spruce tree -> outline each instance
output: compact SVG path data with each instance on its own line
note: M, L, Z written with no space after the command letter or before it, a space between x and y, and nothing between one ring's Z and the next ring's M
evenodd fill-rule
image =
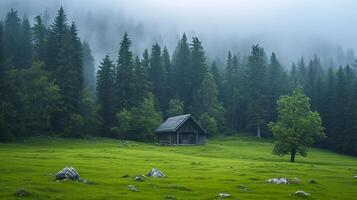
M47 29L44 24L42 19L41 16L36 16L35 19L35 23L32 29L33 41L33 54L34 60L41 61L45 61L46 57L46 53L47 35Z
M97 100L99 107L100 105L99 113L101 116L103 120L103 129L104 135L108 136L109 131L110 129L113 125L115 117L115 112L113 107L114 105L113 99L114 83L114 70L115 66L111 60L110 59L108 55L106 55L106 57L102 60L100 64L99 69L97 72Z
M135 80L133 54L131 50L130 51L131 41L129 38L127 33L125 33L121 42L119 52L117 64L115 72L115 79L114 96L115 108L116 112L118 112L125 108L129 109L131 106L135 106L135 83L132 81Z
M150 85L151 85L148 78L148 71L147 69L140 60L141 59L137 56L136 56L134 64L134 69L135 77L134 75L135 91L135 105L137 105L141 103L145 98L147 98L150 92Z
M95 95L96 83L95 76L95 72L94 59L88 42L84 41L82 45L83 49L83 75L84 87L89 90L90 94L93 96Z
M248 69L247 74L249 82L248 81L249 94L249 98L247 114L249 127L256 129L257 137L261 137L261 131L265 126L267 122L267 118L269 109L267 98L267 84L266 65L264 49L255 44L252 48L251 54L248 59Z
M19 69L22 68L21 63L20 53L21 29L21 21L19 17L18 16L17 11L11 9L9 13L7 15L5 20L4 35L4 49L5 57L9 59L9 64Z
M174 96L176 96L185 103L185 111L188 111L189 96L188 91L190 90L189 85L190 87L190 81L188 73L189 61L189 56L190 52L189 48L189 44L188 44L186 35L185 32L177 45L172 59L172 84L173 88L172 89L178 94L174 94Z
M156 98L158 102L160 112L165 112L168 106L168 97L166 88L167 84L167 79L164 68L162 64L161 55L161 50L160 46L156 43L156 44L152 46L150 60L150 72L149 79L152 83L153 89L153 94Z
M172 76L170 56L168 51L166 47L166 45L163 50L161 58L162 60L162 64L165 71L166 82L167 84L163 86L166 87L167 95L168 99L169 99L173 96L172 87Z
M32 63L32 55L33 51L32 48L32 44L31 27L26 15L25 15L22 20L21 27L20 39L19 50L18 49L19 56L18 61L19 67L23 68L27 68L31 67Z
M57 69L59 65L59 56L63 41L66 34L69 30L68 24L67 21L67 17L64 11L63 7L61 7L58 11L54 21L52 25L51 26L48 40L47 51L45 66L45 69L51 72L55 72Z

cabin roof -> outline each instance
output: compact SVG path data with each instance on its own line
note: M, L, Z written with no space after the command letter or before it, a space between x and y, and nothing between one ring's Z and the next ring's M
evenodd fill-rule
M191 114L184 114L186 115L182 115L171 117L170 117L154 131L157 133L162 132L174 132L184 124L188 119L192 118L193 120L204 133L207 133L193 117Z

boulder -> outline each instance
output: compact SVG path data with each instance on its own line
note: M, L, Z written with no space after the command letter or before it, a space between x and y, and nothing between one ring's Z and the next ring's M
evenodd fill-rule
M143 182L145 180L145 176L141 175L139 175L135 177L135 181Z
M354 176L354 179L357 179L357 176Z
M311 179L310 182L312 184L318 184L318 183L315 179Z
M22 188L22 189L17 190L15 193L16 196L19 197L29 196L30 194L31 193L27 190Z
M128 185L128 187L131 191L138 192L138 189L133 185Z
M151 170L147 175L147 176L152 177L159 178L166 177L166 175L158 169L156 168L152 168Z
M219 193L218 196L220 198L227 198L231 197L231 195L227 193Z
M301 190L299 190L295 192L294 195L300 197L306 198L310 198L311 195L308 193Z
M291 179L287 178L274 178L266 180L267 183L278 184L296 184L300 183L300 179L296 178Z
M80 177L79 173L72 167L65 167L64 169L58 172L57 172L56 176L56 180L65 180L63 179L72 180L78 180Z

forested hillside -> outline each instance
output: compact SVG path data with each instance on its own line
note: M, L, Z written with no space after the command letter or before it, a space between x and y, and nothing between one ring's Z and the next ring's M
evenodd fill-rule
M302 56L290 66L282 66L279 61L279 56L274 53L268 56L261 45L252 45L250 55L243 56L238 53L228 51L224 66L218 66L213 58L207 58L201 41L198 37L189 38L183 33L172 56L167 48L156 43L139 55L131 50L132 42L129 35L125 33L118 47L118 58L105 56L96 72L89 42L79 39L77 26L67 18L64 9L60 8L53 22L48 26L44 24L41 16L37 16L32 25L24 14L11 9L0 23L0 141L14 141L37 135L69 137L100 136L145 141L154 141L153 130L167 117L191 112L207 130L210 136L234 134L238 132L248 132L259 137L271 137L266 124L277 119L276 103L279 96L290 93L296 88L301 88L311 100L312 108L320 113L324 125L327 138L317 142L318 146L340 152L357 155L357 82L356 73L357 61L345 66L334 65L324 66L319 59L318 52L312 60L305 60ZM119 38L126 30L117 34Z

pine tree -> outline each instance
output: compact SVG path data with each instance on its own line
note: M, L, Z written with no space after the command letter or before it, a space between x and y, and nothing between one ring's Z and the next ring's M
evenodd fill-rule
M139 57L137 56L136 56L134 64L135 80L134 79L135 87L135 101L136 99L135 105L137 105L141 103L145 98L147 98L150 92L150 85L151 85L148 79L148 71L146 67L141 62Z
M26 15L25 15L22 20L21 27L20 39L19 50L19 56L18 61L19 67L24 68L30 68L32 64L32 52L33 52L32 48L32 44L31 27Z
M189 66L189 68L186 74L187 74L187 78L189 79L188 83L187 94L186 104L189 106L192 106L192 102L194 94L195 91L200 87L201 83L203 80L207 71L206 61L205 54L202 44L197 37L193 37L190 47Z
M83 75L84 87L87 88L92 96L95 96L95 90L96 86L95 73L94 59L92 55L90 47L88 42L84 41L82 45L83 47Z
M20 18L18 16L17 11L11 9L9 13L7 15L5 20L4 35L4 49L5 57L9 59L9 64L13 66L18 69L22 67L21 65L20 58L20 52L21 22Z
M73 22L70 29L64 37L62 45L59 56L59 65L55 73L56 80L59 86L63 99L65 103L66 109L74 113L79 113L79 104L80 104L83 87L83 72L82 49L81 42L78 37L77 28Z
M188 74L189 58L190 51L189 48L189 44L187 43L187 39L186 34L183 34L183 35L176 48L172 59L172 79L173 77L172 84L173 88L172 89L178 94L174 94L174 96L177 96L180 100L184 101L185 107L185 111L189 110L188 109L189 98L188 91L190 82Z
M151 54L150 59L150 72L149 79L152 83L153 89L153 94L156 98L158 102L159 108L160 111L165 112L168 106L168 97L166 88L167 82L167 77L165 76L165 72L164 68L162 64L161 55L161 50L160 46L156 43L156 44L152 46Z
M33 52L34 60L41 61L45 61L46 57L46 53L47 35L47 30L45 26L41 17L40 16L36 16L35 19L35 23L32 29L33 41Z
M165 71L165 73L166 81L167 85L163 85L166 87L167 95L168 99L169 99L173 96L172 87L172 76L170 56L168 51L166 47L166 45L163 50L161 58L162 60L162 65Z
M210 68L210 72L213 76L217 85L217 86L219 93L222 89L222 76L220 70L219 70L215 61L213 61Z
M248 119L248 123L249 127L255 128L257 132L257 137L261 137L261 129L266 125L269 107L267 104L267 84L266 65L264 49L255 44L252 48L251 54L248 59L248 72L247 72L249 83L248 81L249 94L248 111L247 109Z
M115 78L114 97L115 107L114 107L117 112L121 111L124 108L129 108L135 105L136 100L135 99L135 85L133 81L135 78L134 70L133 55L132 51L130 51L131 41L129 38L127 33L125 33L121 42L119 52L117 64L115 72L116 73Z
M103 131L107 136L109 132L109 130L113 125L115 117L115 112L113 108L114 104L113 100L114 80L114 71L115 65L114 67L113 60L112 62L107 54L106 56L102 61L100 64L99 69L97 72L97 100L98 104L100 107L99 113L101 116L103 120Z
M288 83L287 76L277 58L274 52L273 52L270 58L270 64L269 62L267 77L268 75L268 83L270 91L269 90L269 95L271 99L270 112L270 120L268 121L275 121L277 116L277 113L275 112L276 108L276 104L278 99L280 95L286 94L288 91Z
M57 69L59 65L59 56L63 41L66 34L69 30L66 14L65 13L63 7L61 7L58 11L55 19L53 25L52 23L51 27L48 40L47 50L45 69L51 72L55 72Z

